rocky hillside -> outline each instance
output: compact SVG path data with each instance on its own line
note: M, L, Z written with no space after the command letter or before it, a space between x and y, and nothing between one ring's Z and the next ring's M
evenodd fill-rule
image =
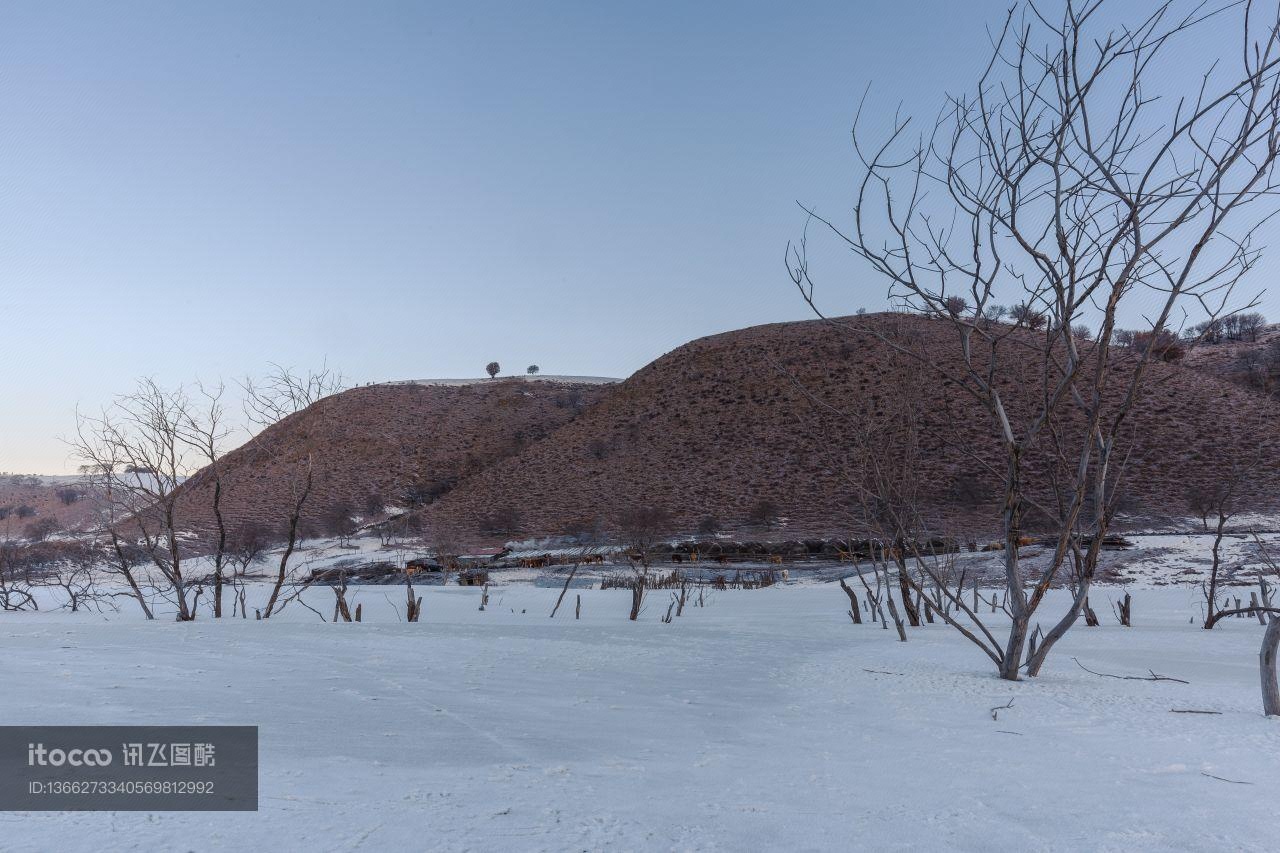
M496 536L537 535L612 526L635 507L658 507L680 531L723 530L774 537L805 533L837 535L860 529L865 515L858 487L865 474L854 450L861 426L871 425L891 449L919 442L921 502L932 528L954 534L986 532L994 515L995 482L982 463L1001 464L991 420L965 393L921 369L875 337L815 321L761 326L696 340L644 367L599 403L542 440L467 479L423 511L428 528L470 531ZM1280 409L1270 400L1217 377L1181 365L1153 364L1146 401L1125 432L1126 513L1133 522L1187 515L1188 494L1216 481L1211 443L1280 448ZM943 323L904 315L872 315L845 320L897 336L958 367L959 352L952 330ZM1004 353L1001 393L1016 411L1036 386L1034 363L1019 364L1014 346ZM1262 510L1277 502L1275 464L1271 463L1246 490L1247 500ZM1047 487L1053 454L1044 446L1026 460L1033 479ZM1259 414L1265 426L1244 429L1245 417Z
M621 383L510 380L366 386L338 394L277 424L223 461L224 509L233 526L253 523L280 531L291 491L310 456L316 477L307 515L310 530L322 532L345 514L377 519L382 505L408 509L429 536L472 542L615 529L636 511L656 509L672 533L726 532L763 539L865 532L867 459L918 459L909 468L928 527L942 534L974 538L994 534L1001 453L991 419L963 390L895 351L883 338L924 351L959 373L959 349L951 327L922 317L893 314L845 318L848 329L817 321L766 325L700 339L666 354ZM1124 512L1129 525L1147 525L1190 515L1190 498L1217 483L1221 455L1263 449L1268 461L1242 490L1243 502L1260 511L1280 508L1280 404L1231 380L1204 359L1181 362L1151 364L1146 397L1123 433ZM1000 391L1018 419L1038 387L1036 362L1019 360L1016 333L1002 347ZM207 470L187 484L184 511L190 528L209 530L212 478ZM1056 456L1044 442L1026 458L1027 476L1047 502ZM1122 374L1131 369L1136 350L1121 350L1113 367ZM1067 422L1058 426L1069 433L1080 425Z
M323 532L335 515L350 514L368 519L390 509L433 500L482 470L515 455L565 425L607 393L611 386L597 382L514 379L469 382L401 383L356 387L328 398L277 423L222 460L223 511L230 528L253 524L278 533L287 519L290 496L301 482L309 458L313 467L313 490L306 504L305 523L313 532ZM186 482L180 506L184 527L207 532L212 526L213 474L207 469Z

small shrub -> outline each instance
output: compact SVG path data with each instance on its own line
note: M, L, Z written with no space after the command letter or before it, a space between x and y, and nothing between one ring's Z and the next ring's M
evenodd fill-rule
M1145 352L1149 352L1155 357L1166 362L1172 362L1181 359L1185 354L1185 349L1176 335L1169 331L1161 329L1158 333L1153 331L1135 333L1132 345Z
M765 498L753 505L748 514L748 520L751 524L759 526L765 526L773 523L777 519L779 512L777 505L772 500Z
M496 509L488 515L481 519L480 525L482 532L499 535L507 535L515 533L520 529L521 520L518 510L512 506L504 506Z
M1047 324L1047 316L1026 303L1019 303L1009 310L1009 317L1018 325L1024 326L1029 329L1035 331L1043 329Z
M50 517L45 517L32 522L25 527L24 532L24 537L32 542L43 542L60 529L60 526L54 518Z

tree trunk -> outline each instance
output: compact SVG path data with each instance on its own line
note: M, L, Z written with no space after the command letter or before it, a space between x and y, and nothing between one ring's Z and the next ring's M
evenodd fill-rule
M884 596L900 642L907 642L907 635L905 631L904 623L897 609L892 592L892 588L888 582L888 567L885 563L882 568L886 576L885 581Z
M910 583L907 576L907 567L901 552L897 551L894 556L897 566L899 586L900 592L908 622L913 627L919 627L921 623L919 611L912 600Z
M1027 667L1027 673L1029 677L1037 677L1049 652L1056 643L1077 620L1086 605L1088 590L1091 584L1084 580L1077 588L1071 607L1063 617L1050 631L1047 635L1042 635L1042 639L1037 649L1028 654Z
M999 675L1001 679L1015 681L1020 680L1021 661L1027 633L1027 616L1019 615L1014 618L1011 624L1009 638L1007 642L1003 659L999 667Z
M1206 591L1207 609L1208 615L1203 626L1207 630L1211 630L1217 622L1215 614L1218 609L1216 599L1219 575L1221 542L1224 536L1224 531L1226 520L1225 516L1220 513L1215 532L1214 542L1212 548L1212 561L1209 585Z
M214 618L222 618L223 580L223 567L227 536L225 522L221 509L222 485L220 478L215 470L215 480L213 500L213 509L218 531L218 540L214 563Z
M313 473L312 464L309 457L303 489L293 506L289 520L286 548L279 563L278 572L266 609L264 618L270 619L286 578L288 562L297 545L299 524L302 510L313 485Z
M1101 624L1096 613L1091 607L1087 595L1084 601L1083 610L1087 627L1097 627Z
M578 569L578 564L575 563L566 579L551 613L549 618L554 618Z
M413 587L408 575L406 575L406 594L407 598L406 611L406 621L415 623L420 620L422 599L416 595Z
M629 621L637 621L642 604L645 592L646 578L642 575L635 578L631 589L632 595L632 602L629 617Z
M847 585L845 579L841 578L839 582L841 587L845 592L850 602L850 614L852 619L855 624L862 624L861 613L856 594L852 588Z
M1131 594L1127 592L1124 597L1118 608L1119 612L1121 625L1125 627L1132 627L1132 601Z
M1011 619L1009 635L999 667L1000 679L1015 681L1020 679L1020 672L1030 620L1035 610L1029 606L1019 560L1021 504L1021 450L1013 441L1002 406L997 398L998 411L1005 426L1006 439L1009 443L1005 487L1005 497L1002 519L1005 549L1004 560L1006 591L1005 600L1009 608ZM977 585L976 578L973 586L976 591Z
M154 615L140 588L125 556L118 536L113 526L110 531L112 545L120 565L119 573L124 576L128 583L133 595L142 609L147 620L154 620ZM114 525L114 520L110 523Z
M1280 716L1280 687L1277 680L1277 653L1280 648L1280 617L1272 616L1264 634L1260 654L1260 672L1264 714L1268 716Z
M345 586L343 587L334 587L333 590L337 599L336 604L338 613L344 622L351 622L352 619L348 604L345 598ZM335 616L335 623L337 619Z

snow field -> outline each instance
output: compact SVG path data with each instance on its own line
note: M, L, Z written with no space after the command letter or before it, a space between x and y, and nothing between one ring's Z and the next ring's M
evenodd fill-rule
M912 630L907 645L877 626L851 624L838 586L817 584L716 593L709 605L663 625L666 595L653 593L639 623L626 621L627 591L582 591L583 619L572 619L573 590L555 621L547 618L559 590L524 585L493 588L489 610L478 611L480 589L424 587L424 622L396 622L400 587L363 587L365 623L329 625L295 604L277 619L147 623L126 607L120 614L2 614L0 628L8 652L0 711L10 724L256 724L262 728L259 813L0 813L0 848L19 851L156 849L697 850L961 849L966 850L1273 850L1277 843L1275 795L1280 778L1280 721L1260 716L1256 620L1229 620L1211 633L1191 625L1196 589L1134 590L1135 628L1120 628L1106 611L1106 589L1094 596L1105 626L1072 630L1038 680L1001 682L981 652L943 624ZM1149 668L1192 684L1099 678L1078 668L1071 657L1100 672L1143 675ZM1171 713L1172 708L1220 711L1215 715ZM315 591L307 599L327 615L324 598ZM1064 606L1060 592L1045 607Z

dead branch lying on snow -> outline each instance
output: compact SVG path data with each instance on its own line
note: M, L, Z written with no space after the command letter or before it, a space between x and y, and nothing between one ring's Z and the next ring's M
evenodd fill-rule
M1125 680L1160 681L1174 682L1184 684L1190 684L1190 682L1182 679L1159 675L1149 669L1150 676L1138 676L1118 675L1094 671L1084 666L1078 659L1073 657L1072 660L1082 669L1097 676Z

